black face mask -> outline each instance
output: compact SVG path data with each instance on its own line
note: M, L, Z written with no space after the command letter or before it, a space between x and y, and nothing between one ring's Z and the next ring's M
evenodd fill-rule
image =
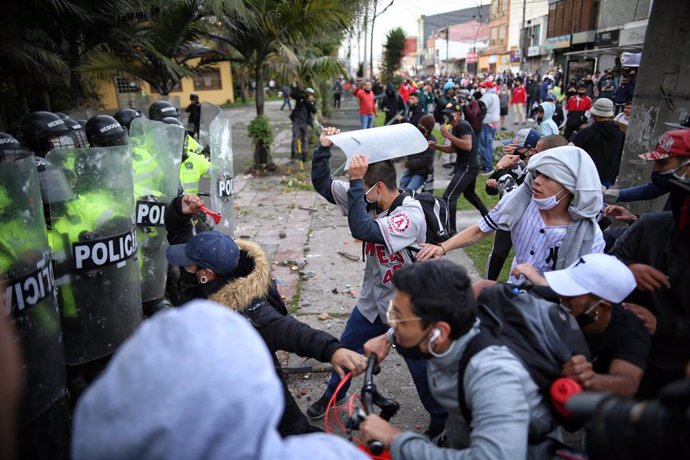
M431 354L422 352L419 347L420 344L427 339L428 331L417 344L413 346L409 347L405 347L398 344L396 340L394 335L392 335L392 343L393 347L395 347L399 354L405 358L412 359L429 359L432 357Z
M669 183L669 179L674 176L672 171L666 173L662 173L654 171L651 175L651 181L656 185L663 188L667 189L670 187Z
M452 114L444 114L443 118L445 124L452 124L454 117Z
M574 317L581 329L586 327L593 323L598 318L597 314L593 315L594 308L602 301L596 301L591 305L582 313Z

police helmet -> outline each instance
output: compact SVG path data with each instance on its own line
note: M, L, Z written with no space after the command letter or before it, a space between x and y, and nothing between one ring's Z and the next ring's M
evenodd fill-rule
M170 117L166 117L159 121L161 121L166 124L178 126L184 129L184 127L183 123L178 120L177 118Z
M23 140L24 145L35 153L36 155L43 156L53 149L66 148L72 148L76 147L76 142L73 134L73 130L65 124L64 120L57 115L50 112L38 111L29 114L22 120L21 125Z
M44 205L50 205L66 201L73 198L74 194L64 173L61 169L56 167L44 158L35 157L35 162L38 174L41 197Z
M88 120L86 127L86 135L92 147L104 147L126 145L128 144L127 132L114 117L106 115L96 115Z
M7 155L14 153L19 152L23 150L20 143L12 136L4 132L0 132L0 157L4 157ZM3 158L0 158L0 161L3 161Z
M136 110L129 108L119 109L114 115L114 117L125 129L129 130L132 121L137 118L141 118L143 115L142 113Z
M179 112L177 108L173 106L170 102L164 100L160 100L152 104L149 109L149 119L157 121L162 121L163 118L168 117L179 118Z
M62 114L56 113L64 122L66 126L72 130L72 134L74 138L77 148L84 148L88 147L87 139L84 128L85 128L85 124L83 124L76 120L66 115Z

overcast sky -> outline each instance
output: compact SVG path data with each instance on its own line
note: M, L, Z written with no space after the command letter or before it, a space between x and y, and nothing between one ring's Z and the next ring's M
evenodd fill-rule
M377 17L374 27L374 37L373 52L375 60L375 65L380 55L385 38L390 30L398 26L404 29L406 36L417 36L417 19L422 15L430 15L489 4L491 0L394 0L392 6L384 13ZM351 64L356 71L357 59L357 48L355 39L353 40L351 54ZM391 0L378 0L377 10L381 11ZM345 58L346 50L341 53ZM347 49L347 40L343 45ZM364 51L362 47L360 61Z

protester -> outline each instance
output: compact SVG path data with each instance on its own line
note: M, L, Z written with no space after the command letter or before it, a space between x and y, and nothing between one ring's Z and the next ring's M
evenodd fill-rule
M360 125L361 129L373 128L374 124L374 119L378 114L370 81L366 81L363 85L358 87L354 92L354 96L358 98L359 102Z
M690 316L690 291L688 287L688 261L690 257L690 172L684 175L669 179L671 190L671 211L648 213L643 215L617 240L611 253L625 263L635 276L637 288L631 301L649 308L638 308L634 311L653 332L651 352L646 371L637 394L637 398L646 399L656 397L660 389L669 383L683 377L687 365L690 360L690 324L687 320Z
M408 109L407 113L404 120L416 126L424 114L423 106L420 101L420 96L417 91L413 91L409 96Z
M528 261L541 273L551 270L564 268L585 254L603 252L604 241L596 219L603 206L602 194L594 164L585 151L575 147L567 146L547 150L533 157L528 166L529 173L523 184L515 191L506 195L481 221L439 245L425 244L416 257L420 260L442 256L449 250L470 245L486 237L497 229L510 231L515 251L509 282L515 284L525 279L515 267Z
M511 100L511 105L513 109L514 117L514 124L517 125L518 123L525 124L525 106L527 101L525 88L523 85L522 80L518 80L513 90Z
M539 125L539 132L540 136L559 135L559 129L553 118L556 108L555 104L551 102L542 102L535 110L535 116L537 117L537 121Z
M632 109L632 104L633 103L629 102L624 105L623 111L616 115L613 120L622 132L626 133L630 118Z
M283 111L284 107L287 105L289 110L292 111L292 108L290 98L290 88L286 82L281 88L282 95L283 99L283 102L281 106L280 111Z
M486 114L482 122L482 127L479 139L479 152L482 164L482 173L491 173L493 169L493 143L495 136L496 130L499 126L500 120L500 102L494 86L491 82L484 82L484 87L486 91L479 101L486 106Z
M388 125L394 122L398 123L404 121L405 103L401 95L397 94L392 83L388 82L386 86L385 94L379 103L379 107L385 114L384 124Z
M291 159L299 159L301 170L307 160L307 152L308 148L307 141L307 130L313 121L313 116L317 111L315 99L315 93L313 89L309 87L303 92L298 89L293 90L291 95L296 101L295 106L290 115L292 123L292 132L291 155Z
M616 90L614 98L615 106L615 115L621 112L626 104L632 101L634 91L634 87L629 84L629 80L626 78L622 78L620 84Z
M391 449L391 458L398 460L473 458L546 458L551 442L546 435L555 427L547 404L523 363L505 346L492 345L476 353L470 358L463 376L458 376L458 366L469 342L481 332L470 280L464 268L448 260L422 262L401 268L392 276L396 291L388 309L387 321L391 328L388 333L367 343L366 352L375 352L380 360L384 359L393 343L401 355L423 356L427 363L432 392L449 412L447 448L441 449L424 437L414 432L402 432L375 414L368 415L360 427L365 441L376 439ZM464 396L466 405L471 411L472 421L465 423L460 407L458 386ZM460 429L466 423L470 427L469 440ZM544 439L538 443L528 444L528 439Z
M456 152L456 160L453 170L453 176L443 195L443 199L447 202L449 215L449 224L451 233L457 233L456 219L457 211L457 200L462 193L468 201L484 215L489 212L475 191L476 181L479 171L478 150L477 139L471 126L462 117L462 108L461 104L450 102L443 112L448 118L448 123L452 127L449 132L445 125L441 127L441 136L449 140L450 145L441 146L430 140L430 146L445 153Z
M500 128L502 131L506 131L505 124L505 120L508 113L510 102L510 92L508 89L507 84L501 84L501 88L498 94L499 98L500 106Z
M547 289L534 290L539 295L555 302L559 302L570 310L583 331L591 354L591 363L584 355L575 355L564 365L563 375L577 381L585 390L613 392L627 397L634 397L647 364L651 341L650 334L640 319L626 308L636 311L641 306L622 303L635 288L635 279L630 269L613 256L602 254L587 254L565 269L538 274L528 264L518 268L534 286L547 286Z
M426 223L423 210L418 201L399 192L397 186L395 167L391 161L383 161L369 165L365 156L355 155L351 160L349 169L350 183L331 179L329 164L331 142L327 137L340 131L334 128L325 128L320 139L320 146L315 152L312 167L312 182L316 191L329 202L336 205L347 218L352 236L362 241L366 262L362 285L358 299L341 336L341 343L352 350L360 351L367 340L386 332L387 328L384 321L386 308L393 294L392 276L394 272L413 261L411 250L416 250L426 239ZM448 414L430 395L425 363L418 359L405 359L423 405L430 414L430 424L425 433L431 438L441 434ZM308 408L307 413L313 420L324 417L328 402L334 394L340 380L339 376L333 373L324 394ZM337 400L343 399L350 385L346 384L337 396Z
M597 168L601 184L608 188L615 183L619 172L625 138L625 134L619 129L613 121L613 104L611 100L599 97L590 110L594 123L578 132L572 141L574 145L583 149L589 154Z
M198 95L194 94L190 94L190 104L186 107L185 112L189 113L187 131L189 135L198 139L200 126L201 106Z
M406 168L403 172L400 178L400 188L416 190L420 189L425 183L428 177L433 174L434 168L433 166L435 149L431 145L423 152L407 156L405 160L406 162ZM420 118L416 126L424 136L428 142L435 142L436 139L432 132L434 128L434 119L432 115L428 114ZM410 95L411 107L414 96Z
M336 80L333 86L333 109L339 109L340 107L343 90L342 82L340 77L336 79Z
M272 460L277 458L294 459L312 456L316 458L366 460L366 456L345 440L331 435L319 434L285 437L277 429L285 404L271 355L257 333L241 315L208 301L197 300L182 307L157 316L144 324L122 347L102 376L87 391L77 406L74 419L72 454L74 459L231 459L246 458Z
M343 348L336 338L325 332L314 329L289 315L275 283L271 276L270 265L263 250L257 245L247 241L235 240L219 232L211 231L193 235L191 217L205 203L196 195L184 195L174 199L166 209L165 222L170 244L166 254L169 264L181 267L180 288L183 302L196 298L210 299L242 314L255 326L271 351L283 350L310 357L322 362L331 362L338 373L342 375L345 368L360 373L366 366L366 361L362 356ZM281 374L286 406L279 428L281 435L299 434L319 430L309 424L291 395ZM274 364L279 368L279 363L274 353Z
M583 118L586 112L592 108L592 100L586 94L586 87L583 85L578 85L576 94L569 96L565 108L567 115L564 133L564 137L568 140L570 140L573 133L577 131L583 123Z

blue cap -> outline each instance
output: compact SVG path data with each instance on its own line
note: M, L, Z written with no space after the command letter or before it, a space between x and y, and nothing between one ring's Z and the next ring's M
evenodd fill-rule
M516 133L510 144L514 144L518 148L535 148L541 136L537 130L528 128L523 128Z
M196 235L186 244L173 245L168 248L166 252L166 257L169 263L176 266L182 266L197 265L202 268L207 268L218 274L229 274L233 272L238 264L240 252L238 246L231 237L217 231L208 231Z

